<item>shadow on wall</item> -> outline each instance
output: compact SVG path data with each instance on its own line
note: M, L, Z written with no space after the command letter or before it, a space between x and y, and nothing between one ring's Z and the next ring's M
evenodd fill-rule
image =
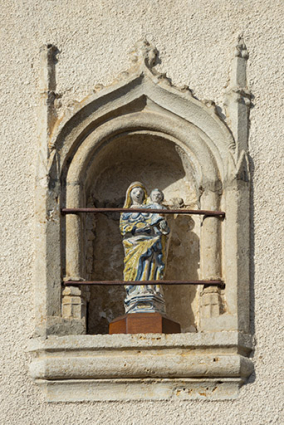
M169 242L168 262L165 277L166 280L186 279L199 280L198 273L200 262L199 236L193 231L195 228L195 221L189 216L180 215L172 219L170 224L171 228L171 236ZM169 317L180 323L182 332L196 332L196 315L198 299L197 298L197 288L192 286L183 285L177 287L165 286L164 291L166 302L166 310ZM198 222L196 227L199 227L199 219L197 216L196 221Z
M94 161L89 179L90 183L87 190L86 197L89 207L122 207L126 190L130 183L134 181L143 181L149 192L157 187L164 191L165 202L170 204L171 199L183 198L185 204L192 208L197 207L196 183L193 178L194 172L190 163L185 163L185 157L173 142L151 135L134 134L121 137L108 144L106 148L102 150ZM87 217L85 222L86 234L85 242L86 278L92 280L109 280L122 279L124 254L119 227L119 214L100 214ZM169 240L169 245L167 267L165 279L198 279L199 259L199 228L198 217L194 220L189 216L168 216L171 233ZM124 314L123 300L125 295L124 287L100 287L92 286L89 306L88 321L88 334L103 334L108 333L108 324L115 318ZM167 311L170 318L177 321L181 324L183 332L195 331L195 326L197 310L196 303L196 288L187 286L164 287Z

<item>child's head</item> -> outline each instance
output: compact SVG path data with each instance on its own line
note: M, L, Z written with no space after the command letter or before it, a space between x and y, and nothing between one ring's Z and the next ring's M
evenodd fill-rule
M150 198L153 203L160 204L164 199L164 195L162 191L156 188L157 189L152 190L150 196Z

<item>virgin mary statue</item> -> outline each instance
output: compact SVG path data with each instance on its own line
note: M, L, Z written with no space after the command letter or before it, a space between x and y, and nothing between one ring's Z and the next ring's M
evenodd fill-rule
M120 223L120 231L123 237L123 243L125 255L124 262L124 281L137 281L162 280L165 267L166 257L166 235L170 232L164 217L160 214L148 212L147 209L152 208L166 209L164 206L155 204L155 207L150 203L145 186L139 182L133 182L127 190L124 208L133 208L146 210L139 212L125 212L121 214ZM126 285L125 313L150 312L157 312L165 314L165 303L162 291L161 285Z

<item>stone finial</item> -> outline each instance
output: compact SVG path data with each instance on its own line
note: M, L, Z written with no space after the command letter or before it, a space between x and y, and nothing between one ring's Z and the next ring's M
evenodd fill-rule
M41 69L39 83L42 102L41 105L43 113L45 117L44 122L42 129L45 133L48 138L49 138L57 118L56 106L58 106L61 104L56 100L61 96L56 93L56 71L57 55L59 51L57 47L51 44L46 44L41 47L40 52L40 65Z
M58 48L51 44L47 44L42 46L40 50L42 75L40 81L41 85L41 89L43 92L50 91L55 91L56 87L56 82L55 65L57 61L56 57L59 52Z
M232 70L231 81L230 85L233 87L242 89L243 90L247 88L247 78L246 71L247 61L249 56L248 51L246 46L242 35L239 35L237 39L237 43L235 47L234 57L233 61Z
M143 63L147 68L151 69L155 66L158 55L158 51L157 48L145 39L138 41L130 52L132 62L135 64Z
M112 83L116 83L122 81L127 80L132 73L138 73L150 76L152 79L154 76L154 81L157 82L164 81L162 82L166 84L171 85L171 80L163 73L158 72L155 68L159 52L155 46L145 39L140 39L129 52L132 64L132 66L127 70L120 73L115 79Z
M133 64L132 68L127 72L130 73L139 70L141 73L146 74L152 78L154 82L162 82L167 85L172 85L171 80L165 73L158 72L155 68L159 53L157 48L151 43L147 39L143 39L138 41L130 52L131 60Z
M237 147L236 152L237 157L239 157L242 151L247 151L248 147L249 112L251 104L251 93L247 85L247 61L249 56L248 51L243 38L243 35L238 35L237 42L235 49L229 86L225 93L224 104L228 123L235 137Z
M241 35L239 35L237 39L237 43L235 51L235 57L240 57L247 60L249 57L248 51L245 43L243 37L242 33Z

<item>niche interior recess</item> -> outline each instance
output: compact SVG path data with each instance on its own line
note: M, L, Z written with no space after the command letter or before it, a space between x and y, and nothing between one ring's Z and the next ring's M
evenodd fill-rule
M55 66L57 50L53 45L44 46L41 51L42 66L41 91L41 129L36 186L36 249L37 255L35 299L36 315L36 332L31 344L32 361L30 367L32 378L45 388L47 401L65 401L194 398L203 399L222 399L236 397L239 389L253 369L249 355L252 349L249 325L249 203L250 178L247 153L250 98L246 77L247 48L239 37L233 61L231 81L226 93L226 122L219 116L214 102L197 100L188 87L175 88L166 76L154 69L158 50L147 41L138 42L132 52L132 65L128 71L121 73L110 87L98 86L89 97L69 108L59 118L58 111L59 96L56 92ZM119 213L91 215L61 215L61 208L104 207L122 207L126 189L132 181L141 180L150 190L158 187L163 190L168 207L225 211L225 220L215 216L170 215L171 232L166 280L223 279L226 288L195 286L164 287L168 315L181 324L182 334L107 335L108 323L123 312L124 287L63 286L62 281L113 280L122 279L123 251L119 227Z

